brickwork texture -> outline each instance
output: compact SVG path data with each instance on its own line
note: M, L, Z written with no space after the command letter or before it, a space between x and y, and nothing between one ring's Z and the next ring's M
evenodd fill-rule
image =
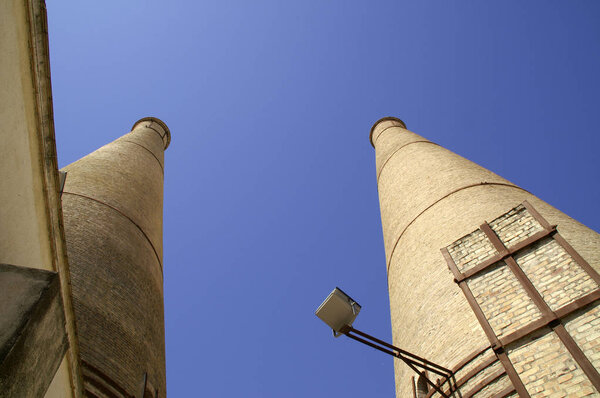
M556 310L593 291L598 289L598 285L569 255L555 240L548 238L517 254L515 260L523 270L552 310Z
M496 335L500 338L516 331L531 322L542 317L541 313L512 272L505 263L501 262L497 265L489 268L489 271L481 273L471 278L467 283Z
M600 369L600 302L594 305L577 312L568 317L565 321L565 328L573 338L596 369Z
M541 335L529 342L508 349L508 355L531 397L575 397L600 396L555 333L548 330L543 330Z
M556 334L549 328L545 328L529 334L507 347L508 355L524 385L532 397L600 396L590 381ZM553 237L545 237L514 254L514 259L551 309L557 310L597 290L599 286L593 279ZM518 331L542 317L542 313L504 261L500 261L466 280L467 284L497 337L501 338ZM576 312L564 320L566 328L591 362L598 368L600 355L599 303ZM506 247L512 247L544 230L542 226L522 204L490 222L490 227ZM482 230L478 229L448 246L448 251L459 270L463 272L499 253ZM500 391L504 388L490 386L478 391L477 396Z

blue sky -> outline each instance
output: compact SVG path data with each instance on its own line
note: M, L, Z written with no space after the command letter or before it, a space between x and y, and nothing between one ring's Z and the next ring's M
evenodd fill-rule
M325 397L333 394L351 397L388 397L394 394L392 358L344 338L335 339L312 312L334 286L339 286L364 306L355 326L389 341L391 336L384 256L374 165L374 152L368 141L369 128L381 116L401 117L410 129L502 175L594 229L600 230L600 174L598 120L600 97L600 3L592 1L461 1L299 1L118 1L48 1L49 29L56 136L61 167L126 133L134 122L144 116L158 116L170 126L173 141L166 153L165 184L164 267L168 395L172 397Z

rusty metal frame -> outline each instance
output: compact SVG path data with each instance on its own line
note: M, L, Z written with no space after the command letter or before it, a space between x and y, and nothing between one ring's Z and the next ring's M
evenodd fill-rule
M473 361L480 355L484 354L487 350L491 350L491 346L485 346L485 347L474 350L471 354L466 357L453 368L452 371L455 374L465 366Z
M555 314L559 320L558 324L551 326L552 329L557 335L563 344L597 390L600 392L600 374L592 364L576 342L566 329L562 323L562 318L600 299L600 288L568 304L557 311L561 315ZM553 235L553 238L567 253L587 274L591 278L600 286L600 276L590 265L559 233ZM529 202L524 201L523 205L537 222L546 230L552 227L545 219Z
M571 257L599 286L600 284L600 276L589 264L586 260L582 258L579 254L560 234L555 234L554 239Z
M499 359L489 345L474 351L451 369L454 375L468 364L474 361L475 359L489 350L492 355L486 358L484 356L481 363L472 369L459 379L454 381L454 385L450 385L450 389L443 389L447 394L452 395L465 385L466 383L478 374L499 361ZM506 370L494 373L478 383L469 391L459 397L466 398L472 396L501 377L507 374ZM511 381L511 384L500 392L494 395L493 398L504 398L516 391ZM427 394L426 398L431 398L437 391L432 390ZM441 383L439 387L443 387L445 383ZM415 395L416 393L413 383L413 389ZM414 382L414 377L410 379Z
M456 281L462 290L467 300L479 322L490 342L493 349L501 346L500 341L493 330L481 308L475 298L466 282L449 252L447 248L442 248L441 251L447 262L448 267L455 276L455 283ZM460 283L458 279L462 279Z
M594 270L586 260L559 234L556 234L552 237L594 281L600 286L600 274ZM522 204L530 213L535 220L546 230L553 228L529 202L525 201Z
M466 375L455 381L454 386L450 385L448 390L444 390L447 394L451 394L460 388L476 375L484 370L498 361L497 357L493 356L480 363L466 374ZM427 398L431 397L434 393L433 391L428 394ZM442 384L440 387L444 385Z
M591 304L600 299L600 289L592 292L556 310L555 312L559 318L563 318L580 309L587 306L587 305Z
M512 363L503 349L502 349L495 353L502 364L508 376L512 383L520 398L531 398L523 383L520 377L516 371Z
M517 253L535 243L547 237L557 234L557 231L555 227L551 227L551 229L541 231L506 249L504 253L499 253L491 257L477 265L461 273L459 281L468 279L484 271L488 268L497 264L498 262L503 261L510 256L512 256Z
M514 388L521 398L531 398L524 385L505 352L502 344L496 335L468 286L465 278L458 282L456 277L454 282L457 282L463 291L467 300L474 312L480 324L490 341L492 349L504 368ZM441 251L452 273L461 277L461 273L457 266L450 254L447 248L442 248Z
M507 248L496 234L486 222L480 226L480 230L485 234L499 253L508 254L504 260L505 263L517 279L527 294L539 309L542 314L542 317L548 319L549 321L556 318L556 317L541 295L514 259Z
M549 306L521 268L514 259L513 255L547 237L554 239L571 257L596 283L600 286L600 276L557 231L555 226L550 225L530 203L524 201L522 205L542 227L542 231L536 233L508 248L504 244L492 229L486 221L479 229L484 233L498 253L462 273L447 249L442 247L441 252L456 282L460 287L486 335L491 343L491 347L503 366L514 387L501 392L497 396L505 396L515 391L522 397L529 397L524 385L506 353L504 347L542 328L547 327L554 331L577 363L597 390L600 391L600 375L568 332L561 323L562 318L600 299L600 288L560 308L554 312ZM498 265L503 260L520 284L542 314L542 318L536 320L510 334L499 339L490 324L467 284L467 280L494 266Z
M468 364L472 362L479 356L483 354L489 350L493 353L493 352L490 346L486 346L475 350L469 355L462 360L456 365L451 369L453 374L453 378L451 380L447 380L439 385L443 387L446 382L454 381L454 386L449 382L450 389L448 393L450 394L456 391L463 384L469 379L475 375L471 375L473 370L466 374L470 376L463 376L460 380L456 381L454 377L458 372ZM489 366L489 364L483 367L481 363L480 365L473 369L479 369L475 374ZM433 389L428 394L426 398L430 398L435 392ZM495 363L498 359L494 356L491 357Z
M555 321L554 319L549 321L549 320L543 317L533 321L528 324L505 336L500 339L501 345L503 348L526 336L548 326L550 322Z

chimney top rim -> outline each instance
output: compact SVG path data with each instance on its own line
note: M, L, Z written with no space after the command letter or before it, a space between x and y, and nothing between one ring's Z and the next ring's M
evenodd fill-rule
M164 145L164 147L165 151L168 147L170 143L171 139L171 135L170 130L166 124L166 123L159 119L160 118L152 117L144 117L135 122L132 127L131 130L132 132L136 127L137 125L143 122L147 121L154 122L160 125L161 127L165 132L166 137L166 141Z
M373 138L373 134L376 127L379 123L386 121L396 121L400 123L405 129L407 128L405 122L400 119L396 117L391 116L387 116L381 118L375 122L371 128L369 136L369 140L370 140L372 146L375 147L374 145Z

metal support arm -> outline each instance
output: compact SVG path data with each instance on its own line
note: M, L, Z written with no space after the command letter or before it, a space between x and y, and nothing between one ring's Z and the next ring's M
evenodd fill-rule
M449 398L449 396L441 390L440 386L432 382L427 376L425 370L444 377L448 382L453 375L452 371L409 352L401 349L367 334L356 329L350 326L347 326L339 331L348 337L392 356L401 360L406 364L414 371L423 377L429 385L439 393L443 398ZM443 385L445 381L441 384Z

